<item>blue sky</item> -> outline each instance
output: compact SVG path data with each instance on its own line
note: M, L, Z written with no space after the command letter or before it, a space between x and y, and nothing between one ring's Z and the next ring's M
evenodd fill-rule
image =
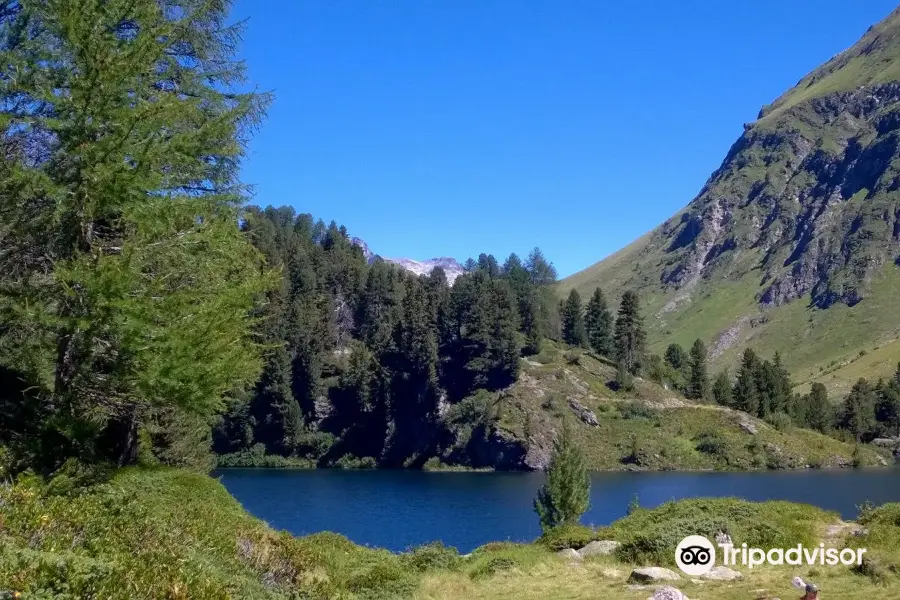
M754 120L760 107L794 84L811 69L847 47L894 8L896 0L763 0L726 2L697 0L624 2L592 0L236 0L234 17L250 17L242 49L251 80L276 98L263 127L253 140L243 171L244 181L255 185L255 204L287 205L342 224L382 256L424 258L451 255L461 260L488 251L502 261L512 250L523 255L539 245L563 277L591 265L662 222L694 197L742 130L742 123Z

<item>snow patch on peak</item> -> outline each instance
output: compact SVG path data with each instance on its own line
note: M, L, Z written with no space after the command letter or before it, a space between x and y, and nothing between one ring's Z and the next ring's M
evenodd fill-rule
M408 271L420 276L430 274L434 268L441 267L444 271L448 282L451 286L455 281L457 277L464 273L464 270L457 260L451 257L440 257L422 261L406 258L396 258L398 259L386 258L385 260L401 267Z

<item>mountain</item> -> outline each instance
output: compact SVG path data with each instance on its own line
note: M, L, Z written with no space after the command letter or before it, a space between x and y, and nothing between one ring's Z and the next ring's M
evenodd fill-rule
M398 265L405 269L418 275L424 275L428 274L436 267L440 267L444 269L448 282L452 285L458 276L464 272L463 268L456 259L448 257L441 257L421 261L405 258L385 258L384 260Z
M900 268L900 12L900 8L866 32L858 42L801 79L798 84L761 110L756 121L748 124L699 193L684 209L622 250L560 282L561 294L574 287L585 296L598 286L616 298L626 289L636 289L644 300L653 352L661 352L670 341L688 345L698 336L708 343L713 361L720 367L733 365L746 345L770 355L777 350L802 383L820 381L841 393L859 376L889 375L900 359Z
M440 267L444 269L448 282L452 285L458 276L464 273L464 269L455 258L447 257L441 257L420 261L408 258L389 258L381 257L370 250L366 242L360 238L352 237L351 243L361 248L366 259L369 264L379 257L386 261L397 265L417 275L427 275L436 267Z

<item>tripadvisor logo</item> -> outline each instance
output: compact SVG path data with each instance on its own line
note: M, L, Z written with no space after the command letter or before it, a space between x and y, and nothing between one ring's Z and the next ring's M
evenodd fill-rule
M716 558L716 550L712 543L705 537L697 535L692 535L684 538L676 547L675 556L676 564L684 573L694 576L703 575L714 567Z
M834 566L841 564L848 566L861 565L866 549L842 548L825 548L824 543L820 543L818 547L807 548L800 544L789 549L773 548L767 551L760 548L750 548L746 543L737 548L730 544L719 544L723 560L723 565L742 565L751 569L764 564L775 565L823 565ZM703 536L692 535L681 540L675 551L676 565L685 573L692 576L702 575L710 571L716 564L716 548L710 540Z

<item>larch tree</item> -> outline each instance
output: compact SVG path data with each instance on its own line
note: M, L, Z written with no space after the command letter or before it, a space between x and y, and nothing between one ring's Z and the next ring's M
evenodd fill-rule
M0 220L3 240L0 321L14 343L3 349L4 362L28 375L43 395L48 427L56 428L55 460L74 455L126 464L136 461L140 429L155 419L178 416L208 420L223 407L223 398L254 381L260 369L260 349L252 335L251 308L270 283L257 252L239 231L239 210L246 194L237 177L246 139L262 117L268 96L242 92L244 68L234 57L241 29L226 22L230 2L198 0L159 2L68 0L6 3L0 11L0 51L4 74L0 78L0 130L3 158L0 175Z

